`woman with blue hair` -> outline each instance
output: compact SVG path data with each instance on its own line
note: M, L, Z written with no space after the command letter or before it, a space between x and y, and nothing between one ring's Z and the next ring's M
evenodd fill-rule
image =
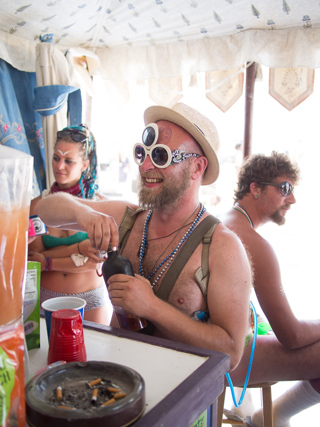
M41 303L47 299L62 296L77 296L86 300L84 319L109 325L112 313L112 306L108 297L107 290L103 278L96 273L102 260L98 256L100 252L92 247L86 233L54 228L48 228L48 234L38 237L29 244L29 260L41 262L41 280L40 299ZM105 197L97 193L97 166L96 143L91 132L86 125L82 124L78 126L70 126L58 132L52 161L52 165L55 181L49 190L45 190L42 195L31 201L30 215L34 215L34 209L38 201L49 194L61 192L66 192L76 197L99 200ZM86 256L90 253L95 255L96 263Z

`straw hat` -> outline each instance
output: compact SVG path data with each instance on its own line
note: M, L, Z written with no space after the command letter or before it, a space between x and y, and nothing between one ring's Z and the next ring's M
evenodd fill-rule
M192 135L201 147L208 161L208 165L201 185L207 185L216 181L219 174L219 164L216 152L219 147L219 138L215 125L207 118L194 109L182 103L177 103L172 109L161 106L152 106L146 109L144 116L145 125L162 120L170 121L178 125Z

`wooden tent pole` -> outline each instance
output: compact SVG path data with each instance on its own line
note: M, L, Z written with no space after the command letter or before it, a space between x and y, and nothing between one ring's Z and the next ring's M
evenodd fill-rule
M246 70L246 83L245 106L245 118L244 137L243 158L249 157L251 153L252 143L252 127L253 109L254 93L254 89L256 74L256 64L254 61Z

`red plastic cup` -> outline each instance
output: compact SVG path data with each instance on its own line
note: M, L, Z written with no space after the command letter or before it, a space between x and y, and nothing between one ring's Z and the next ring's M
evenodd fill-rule
M52 313L50 338L49 343L48 360L48 364L60 361L72 362L77 361L87 361L82 322L81 316L79 311L70 309L65 309L63 310L58 310Z

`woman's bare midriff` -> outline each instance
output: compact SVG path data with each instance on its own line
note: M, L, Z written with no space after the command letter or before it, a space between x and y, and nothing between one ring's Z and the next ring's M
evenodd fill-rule
M89 291L97 288L104 284L104 280L103 277L98 277L96 271L92 271L79 273L65 273L56 271L46 272L43 271L41 274L41 286L46 289L56 292L61 293L81 293Z

